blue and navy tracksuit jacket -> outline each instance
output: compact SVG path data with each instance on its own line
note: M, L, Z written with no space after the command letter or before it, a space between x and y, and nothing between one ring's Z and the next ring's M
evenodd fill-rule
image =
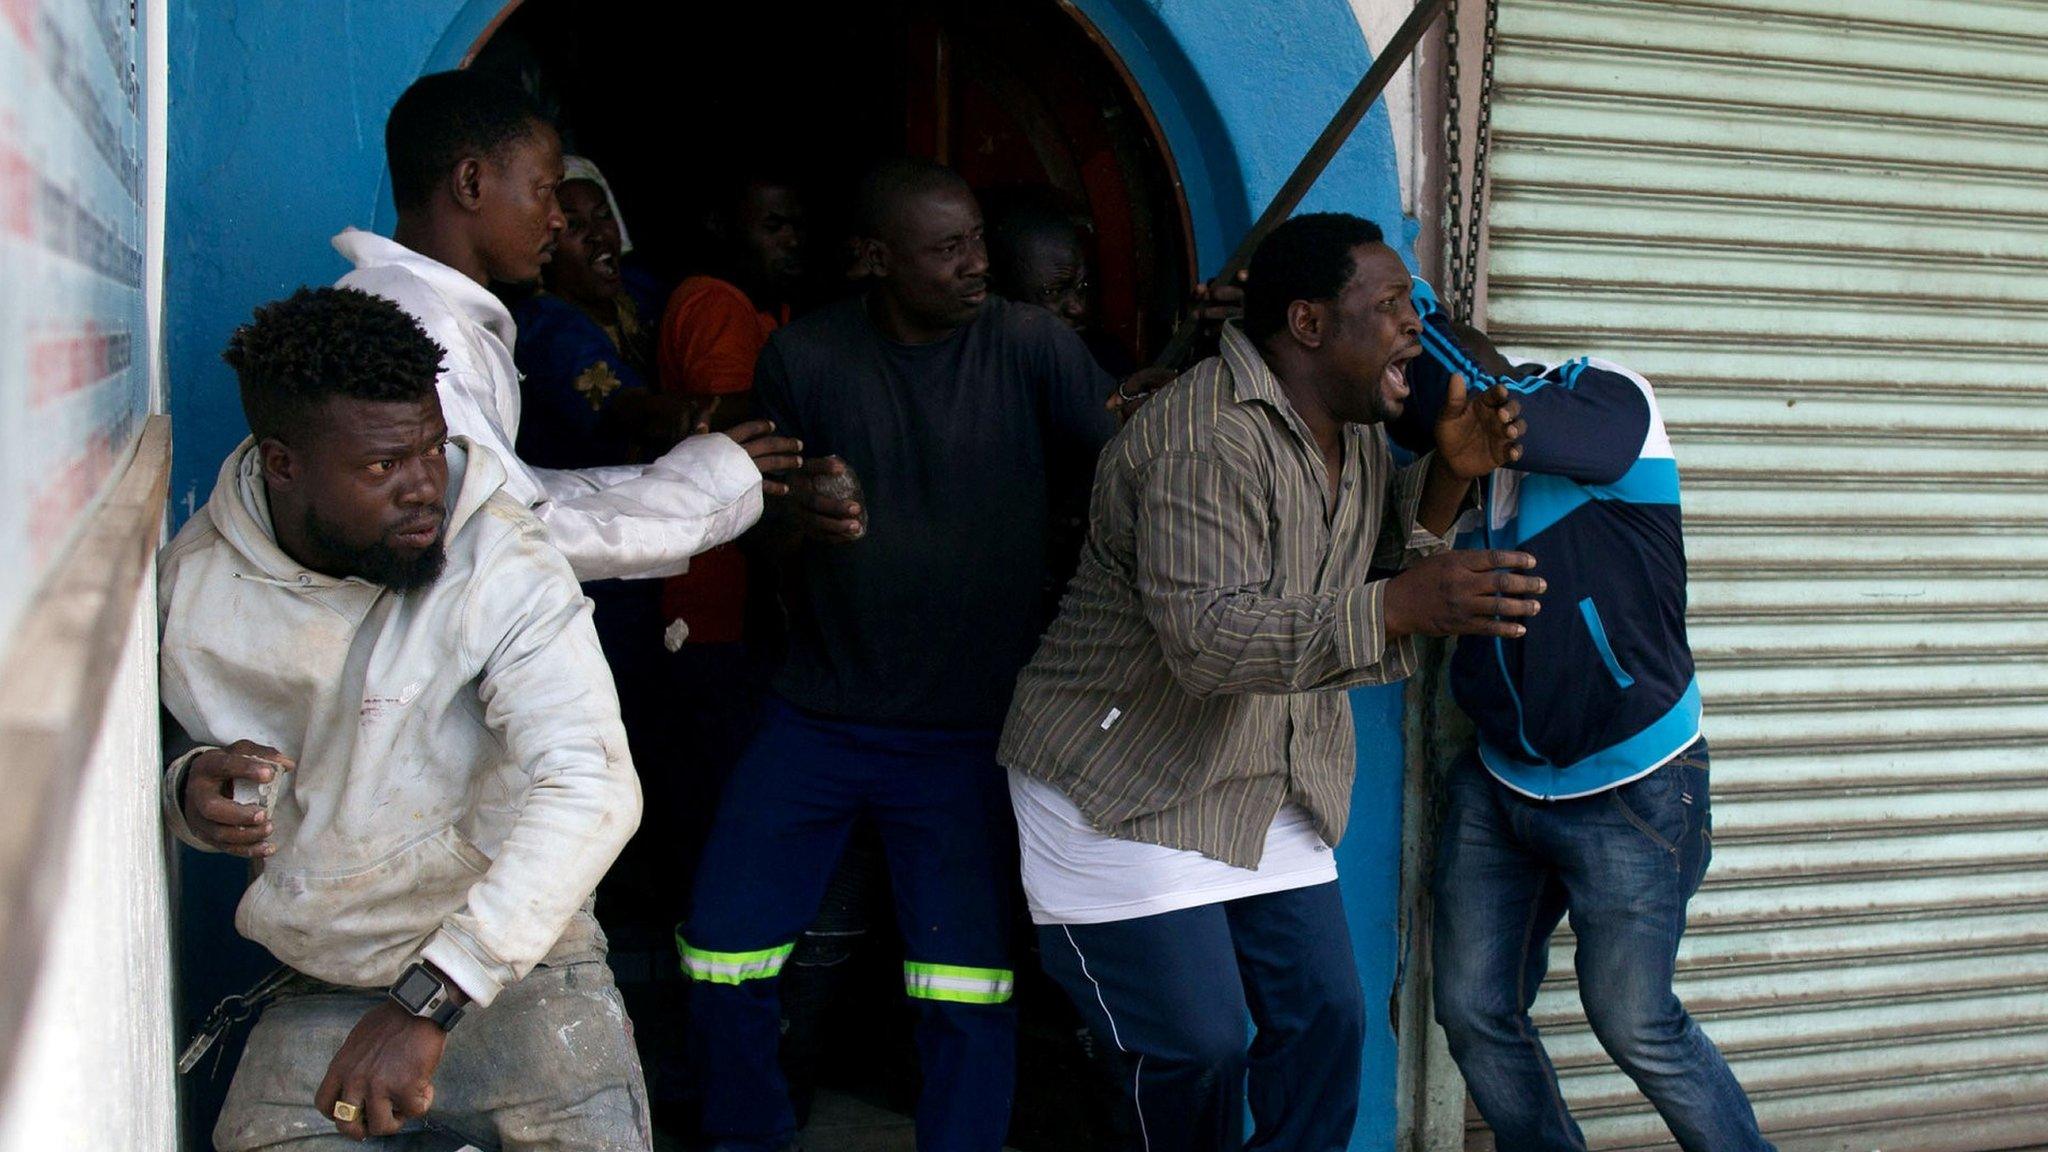
M1512 549L1533 553L1549 589L1522 639L1463 637L1451 661L1452 694L1478 728L1481 760L1508 787L1539 798L1562 799L1599 792L1649 773L1689 747L1701 736L1701 701L1685 627L1686 573L1677 467L1652 388L1639 374L1605 360L1581 358L1502 381L1518 396L1527 425L1521 460L1486 480L1477 522L1458 538L1459 547ZM1426 353L1408 367L1412 400L1390 432L1406 446L1425 451L1452 372L1463 373L1475 394L1493 382L1456 341L1428 285L1417 279L1415 297Z

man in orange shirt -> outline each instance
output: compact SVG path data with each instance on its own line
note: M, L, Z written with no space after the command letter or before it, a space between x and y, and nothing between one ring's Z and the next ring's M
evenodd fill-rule
M735 181L717 196L703 221L710 244L699 272L684 279L671 293L661 316L656 349L658 388L696 403L699 420L721 429L748 417L757 358L770 334L790 319L790 302L803 277L804 209L794 185L781 179L752 174ZM764 675L760 653L745 646L748 561L738 545L730 543L693 556L689 571L664 582L661 607L672 652L665 686L671 763L647 780L648 824L660 826L675 849L674 891L687 892L726 776L754 734ZM680 1066L679 1029L663 1027L648 1072L657 1103L688 1109L689 1083Z
M670 295L660 323L657 357L659 389L700 403L700 419L719 429L748 418L756 361L770 334L790 319L790 300L802 282L805 210L796 187L784 178L755 174L735 180L713 203L704 222L711 243L705 272L685 278ZM735 543L694 556L689 571L666 582L662 606L671 650L677 651L678 724L695 756L684 819L692 824L684 844L699 844L723 775L751 737L759 677L742 645L748 580L746 559ZM694 853L687 853L686 871L694 868Z
M699 274L684 279L670 296L660 326L658 361L660 389L711 406L709 420L719 428L744 418L750 407L755 361L771 333L790 318L789 300L801 281L805 213L798 191L786 181L758 176L739 181L712 210L706 224L714 245L712 267L723 275ZM746 578L745 560L730 544L695 557L690 572L670 580L664 591L664 614L671 623L671 643L736 644L742 639Z

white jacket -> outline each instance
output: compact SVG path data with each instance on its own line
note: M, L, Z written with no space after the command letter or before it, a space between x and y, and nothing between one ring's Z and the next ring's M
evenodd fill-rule
M461 272L379 235L351 228L334 237L333 247L356 266L337 283L389 299L413 317L445 352L438 390L448 428L497 453L507 470L506 492L533 510L581 580L667 576L687 570L689 557L737 537L761 517L761 476L748 454L729 437L719 434L689 437L651 464L568 470L531 468L514 452L521 414L520 377L512 357L516 325L499 298Z
M184 526L160 557L161 690L164 706L202 747L253 739L296 760L271 799L276 853L260 863L236 913L237 929L294 968L334 984L388 986L414 958L425 957L483 1005L547 954L637 826L642 803L611 678L575 577L528 510L501 491L505 475L495 456L450 445L446 569L434 584L402 595L356 578L338 579L301 569L276 543L253 439L225 462L209 502ZM172 829L197 847L180 805L187 754L165 771L163 804Z

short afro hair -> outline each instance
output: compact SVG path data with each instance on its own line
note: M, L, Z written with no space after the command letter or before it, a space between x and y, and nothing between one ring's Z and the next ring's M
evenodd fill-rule
M524 138L550 121L537 101L516 83L474 71L450 71L426 75L413 83L398 99L387 118L385 140L395 205L402 209L423 207L430 201L435 186L465 157L497 157L504 147Z
M807 185L802 174L774 159L746 157L723 173L711 175L705 182L700 201L704 216L726 227L735 224L755 190L782 189L797 193L800 199Z
M1052 189L1021 188L1000 190L983 196L991 272L1003 283L1002 294L1015 296L1017 274L1029 244L1038 237L1052 237L1078 246L1085 242L1085 231L1078 214L1065 210Z
M857 235L867 238L882 238L891 228L897 213L910 198L932 192L958 190L972 193L967 181L954 170L932 160L910 157L900 157L877 163L863 174L855 189L853 223Z
M235 330L222 357L238 375L242 405L251 431L259 440L275 438L291 444L295 435L304 436L317 409L330 398L343 397L382 402L419 402L434 395L444 352L407 313L388 300L351 288L302 288L289 297L257 308L251 322Z
M1249 263L1244 298L1242 329L1254 342L1262 342L1286 327L1288 309L1293 302L1328 300L1339 295L1356 271L1352 250L1361 244L1384 243L1383 231L1374 223L1353 215L1340 213L1314 213L1294 217L1277 226L1260 244Z

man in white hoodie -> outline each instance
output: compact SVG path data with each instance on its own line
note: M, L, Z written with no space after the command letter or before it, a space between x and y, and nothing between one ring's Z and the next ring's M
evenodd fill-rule
M212 496L161 556L161 699L196 748L172 760L163 779L166 820L183 841L255 860L235 924L295 972L253 1030L213 1137L220 1150L340 1148L367 1138L548 1150L648 1149L645 1087L589 898L639 820L641 800L612 685L576 579L533 515L508 493L500 459L447 432L435 387L443 352L391 302L349 289L318 289L263 307L228 345L252 434L225 462Z
M515 321L488 284L533 282L550 257L564 222L554 193L564 174L560 137L521 88L468 70L425 75L402 94L386 121L386 148L398 221L393 238L351 228L334 238L334 247L356 267L338 283L390 299L410 314L445 352L439 398L450 430L499 455L507 473L505 492L533 510L580 580L666 576L687 570L688 557L735 538L760 518L764 476L800 466L797 441L773 435L768 421L745 422L723 433L690 436L651 464L566 470L530 467L514 451L522 412L514 357Z

